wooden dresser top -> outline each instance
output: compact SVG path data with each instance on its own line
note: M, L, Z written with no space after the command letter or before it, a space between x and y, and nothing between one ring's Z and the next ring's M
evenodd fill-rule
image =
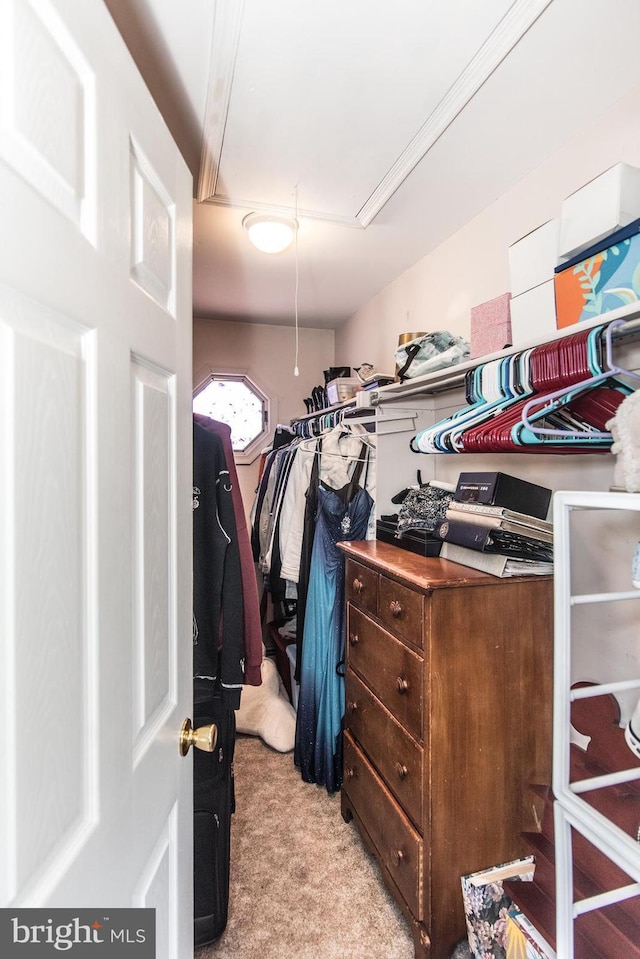
M412 587L424 591L442 588L508 583L534 580L550 580L549 576L525 576L501 578L437 557L427 557L416 554L380 540L341 541L336 545L349 557Z

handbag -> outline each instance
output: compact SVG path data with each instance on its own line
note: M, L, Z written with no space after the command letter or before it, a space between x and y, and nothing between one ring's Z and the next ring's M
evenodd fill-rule
M398 516L397 533L399 535L410 530L420 530L433 531L439 520L443 518L454 494L453 492L426 484L409 490L401 504Z
M470 344L461 337L446 331L438 331L425 334L398 347L395 354L396 364L398 371L397 375L401 381L405 379L423 375L436 370L457 364L468 358L470 354Z

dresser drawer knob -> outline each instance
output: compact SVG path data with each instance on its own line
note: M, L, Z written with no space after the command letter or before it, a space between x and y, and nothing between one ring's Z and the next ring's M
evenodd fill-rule
M398 600L392 600L389 605L389 610L394 618L398 617L402 614L403 610L402 606Z
M354 647L358 645L359 641L359 637L357 633L351 633L350 631L349 636L349 642L352 647Z
M347 767L344 771L344 780L351 780L355 778L356 773L354 767Z
M349 701L347 705L347 710L350 714L354 714L358 709L358 705L357 702L353 701Z
M404 780L408 774L408 770L406 766L400 762L396 762L395 767L398 776L400 780Z
M405 858L403 851L400 849L396 849L393 854L397 865L401 865Z
M409 684L407 680L399 676L396 682L396 686L398 693L402 695L406 693L409 688Z
M352 587L354 592L359 595L363 592L364 588L364 583L360 579L356 577L353 581Z

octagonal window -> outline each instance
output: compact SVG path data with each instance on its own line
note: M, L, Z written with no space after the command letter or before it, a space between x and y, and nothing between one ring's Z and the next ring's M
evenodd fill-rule
M231 443L235 454L248 454L252 446L265 438L268 430L268 400L258 388L245 374L212 374L210 380L204 384L194 397L193 404L193 412L205 415L228 425L231 429Z

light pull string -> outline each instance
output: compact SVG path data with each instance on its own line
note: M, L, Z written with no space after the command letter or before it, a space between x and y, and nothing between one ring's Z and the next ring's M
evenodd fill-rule
M299 343L298 310L299 272L298 243L298 189L296 184L295 191L295 236L294 243L295 265L295 283L294 304L295 326L295 358L293 376L299 377L298 361Z

